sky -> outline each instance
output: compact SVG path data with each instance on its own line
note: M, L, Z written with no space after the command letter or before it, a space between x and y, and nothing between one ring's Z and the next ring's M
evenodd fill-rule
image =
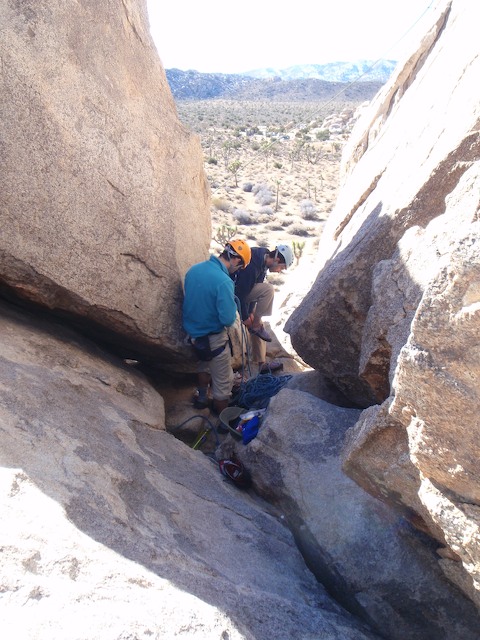
M237 3L226 0L147 0L151 32L164 68L192 69L204 73L240 73L266 67L281 69L298 64L323 64L328 62L387 59L400 60L408 48L408 42L415 38L420 26L418 20L426 11L431 13L437 0L290 0L243 0Z

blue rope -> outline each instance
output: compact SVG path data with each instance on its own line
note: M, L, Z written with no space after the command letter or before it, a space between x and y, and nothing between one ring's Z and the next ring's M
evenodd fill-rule
M271 374L261 374L241 384L240 388L233 401L235 405L249 409L256 408L266 408L272 396L276 395L288 382L292 377L292 375L275 376Z
M277 394L280 390L292 377L291 375L275 376L271 374L266 374L258 375L254 378L250 378L247 382L242 382L238 392L232 400L231 404L247 408L266 408L271 397ZM250 363L250 359L248 351L248 341L246 337L246 333L245 326L241 322L242 336L242 371L245 371L244 353L247 348L247 364L248 372L251 376ZM239 298L235 295L235 300L240 317L241 317L241 304Z

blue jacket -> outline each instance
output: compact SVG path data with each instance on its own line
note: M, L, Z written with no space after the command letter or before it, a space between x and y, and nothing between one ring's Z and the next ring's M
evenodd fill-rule
M183 307L183 325L185 330L193 339L213 333L218 333L235 322L237 308L234 297L234 284L230 277L227 269L217 257L211 256L209 260L193 265L188 271L185 277L185 291Z
M264 262L265 255L269 252L269 248L253 247L251 250L251 260L248 266L244 269L237 272L231 276L235 283L235 295L239 298L241 306L241 315L243 321L248 317L248 304L244 301L256 283L263 283L268 270Z

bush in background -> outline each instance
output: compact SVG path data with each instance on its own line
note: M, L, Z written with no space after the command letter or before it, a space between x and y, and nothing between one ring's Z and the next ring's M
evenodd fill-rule
M233 213L233 217L236 223L242 225L248 225L255 224L256 221L251 213L247 211L240 209L234 209Z
M255 185L255 186L252 190L255 195L255 202L263 206L268 205L274 202L275 198L271 190L266 184Z
M219 198L215 198L213 199L212 200L212 205L218 210L220 210L224 212L228 212L230 209L230 204L226 200Z
M311 235L311 230L303 226L297 225L291 225L288 230L289 234L293 235L306 237Z
M306 220L317 220L318 216L316 208L313 202L307 199L300 202L300 209L302 217Z
M261 206L259 210L259 214L273 215L274 211L273 211L272 207L268 206Z

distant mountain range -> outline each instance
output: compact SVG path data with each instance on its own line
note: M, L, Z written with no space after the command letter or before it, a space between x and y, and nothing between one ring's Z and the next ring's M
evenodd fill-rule
M371 99L383 84L387 81L396 65L396 61L384 60L375 62L363 60L355 62L334 62L321 65L298 65L283 69L257 69L241 74L202 73L192 70L166 69L166 75L174 98L180 100L196 99L198 100L220 98L236 100L329 100L341 92L343 100L356 102Z
M321 64L296 65L283 69L265 68L253 70L242 74L246 76L263 79L269 79L277 77L283 80L291 80L313 78L331 82L338 82L347 83L355 81L363 82L368 81L372 81L385 83L390 76L398 62L391 60L380 60L376 61L366 60L361 60L354 62L333 62Z

